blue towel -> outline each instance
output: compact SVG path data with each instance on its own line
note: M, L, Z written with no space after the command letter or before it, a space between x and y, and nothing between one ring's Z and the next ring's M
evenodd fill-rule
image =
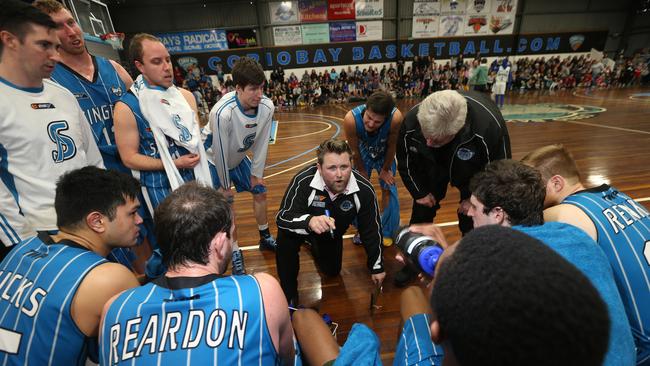
M352 328L344 345L340 350L340 353L333 366L347 366L351 365L358 366L370 366L374 365L381 366L382 364L380 357L380 341L374 332L364 324L355 323Z

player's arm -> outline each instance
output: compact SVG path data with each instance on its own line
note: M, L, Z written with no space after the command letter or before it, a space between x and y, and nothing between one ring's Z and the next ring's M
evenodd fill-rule
M97 336L101 317L106 303L116 295L127 289L139 286L139 282L131 271L122 265L115 263L105 263L91 270L81 283L76 293L71 306L71 313L72 317L79 328L86 336L93 337Z
M391 128L389 134L387 145L387 148L384 159L384 164L380 173L380 178L388 184L395 184L394 178L391 169L393 163L395 159L397 145L397 141L402 122L403 122L403 116L399 110L400 109L396 109L393 115L391 122Z
M78 121L82 134L83 138L82 144L86 157L87 164L90 165L96 166L103 169L105 167L103 162L103 158L96 143L96 141L89 123L80 107L77 107L78 113Z
M292 364L295 352L293 342L294 335L286 299L282 290L276 279L268 274L264 273L258 273L254 275L260 285L265 311L266 320L271 336L272 340L281 360L281 364L286 365Z
M230 111L225 108L215 108L210 112L208 125L211 126L213 163L216 169L220 184L222 189L229 192L231 185L228 164L228 139L230 138L231 118Z
M116 102L114 109L114 129L116 142L120 156L125 166L131 169L144 170L164 170L162 160L139 153L140 137L135 117L130 108L124 102Z
M597 230L592 220L579 207L569 204L561 204L544 209L544 222L561 222L575 226L586 232L594 241L598 241Z
M365 177L369 177L368 173L365 168L363 161L361 157L359 146L359 142L356 130L356 125L354 117L352 111L348 111L343 120L343 126L346 138L349 145L353 153L353 159L355 168Z
M266 104L262 108L262 101L259 107L258 113L268 113L261 124L258 121L258 132L252 147L253 157L251 164L251 184L253 187L258 184L265 185L263 178L263 174L267 157L274 110L274 106L270 106Z
M117 62L113 60L108 61L112 64L116 71L119 77L124 83L125 84L127 89L128 89L132 86L133 82L133 80L129 73L125 70L123 66Z

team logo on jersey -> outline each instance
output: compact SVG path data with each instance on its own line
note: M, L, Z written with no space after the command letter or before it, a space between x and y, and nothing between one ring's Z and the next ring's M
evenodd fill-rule
M239 152L244 152L248 150L253 145L256 135L256 133L253 133L248 135L243 139L242 143L243 147L237 150Z
M325 208L326 204L326 203L322 201L315 200L312 202L312 206L314 207Z
M342 209L345 213L346 212L353 208L353 203L347 199L340 204L341 211Z
M474 156L475 152L467 148L460 148L457 152L456 154L458 158L464 161L470 160L473 156Z
M252 128L257 126L257 123L252 123L254 124L245 124L245 127L248 128Z
M172 121L175 126L179 129L180 133L179 137L179 141L183 142L187 142L191 140L192 139L192 135L188 129L188 128L181 124L181 119L179 115L173 113L172 117Z
M73 93L76 99L89 99L89 96L86 94L82 92L78 92L80 93Z
M43 109L55 109L55 106L51 103L32 103L31 106L31 108L36 110Z
M55 150L52 151L52 157L55 163L60 163L66 160L72 159L76 154L76 146L74 140L69 136L62 132L69 129L68 121L54 121L48 125L47 129L50 140L54 142L57 146Z
M115 96L120 97L123 95L123 91L121 87L119 86L115 87L111 87L111 91Z
M160 102L163 104L165 104L169 106L170 106L170 105L169 101L165 100L167 99L161 98Z

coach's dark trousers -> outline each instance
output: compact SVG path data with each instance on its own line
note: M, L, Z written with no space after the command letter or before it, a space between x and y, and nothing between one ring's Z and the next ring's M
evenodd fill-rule
M342 236L337 236L333 239L328 232L321 235L312 234L310 235L299 235L283 229L279 229L277 237L276 260L277 269L282 289L288 301L293 299L297 299L298 275L300 266L299 257L300 246L307 241L311 244L311 252L316 262L318 268L325 276L335 276L339 274L342 266Z

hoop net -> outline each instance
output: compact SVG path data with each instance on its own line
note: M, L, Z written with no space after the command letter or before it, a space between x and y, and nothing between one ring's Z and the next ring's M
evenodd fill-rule
M114 33L108 33L101 36L101 38L107 42L111 45L113 49L118 50L122 50L123 46L122 45L125 37L124 33L118 32Z

